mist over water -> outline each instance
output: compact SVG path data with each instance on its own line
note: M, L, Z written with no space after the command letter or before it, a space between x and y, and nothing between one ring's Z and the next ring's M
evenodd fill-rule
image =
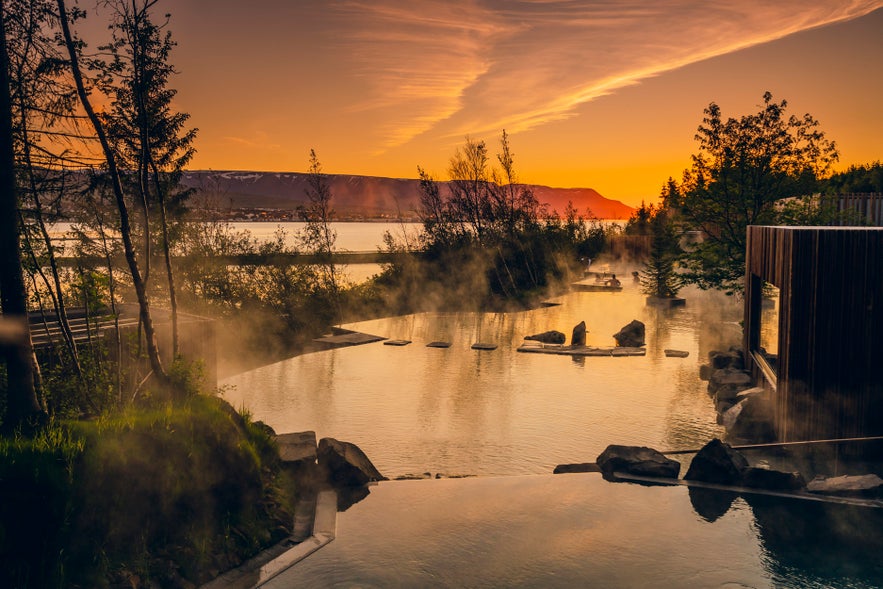
M637 285L627 281L622 293L569 293L553 300L561 305L514 313L424 313L353 323L343 327L384 337L414 342L404 347L371 344L302 355L226 379L224 396L237 407L243 406L281 433L307 430L359 444L386 477L425 472L456 475L548 474L557 463L593 461L609 443L645 445L663 449L697 448L724 432L716 423L714 408L697 373L709 350L722 346L722 338L738 344L739 303L698 292L687 292L688 306L669 310L646 306ZM570 336L573 325L586 320L588 346L615 346L612 335L634 318L645 322L647 329L646 357L571 357L520 353L516 351L525 336L555 328ZM689 351L689 358L667 358L663 351L668 348ZM498 345L494 351L476 351L469 347L478 342ZM427 348L427 343L440 340L452 343L449 349Z

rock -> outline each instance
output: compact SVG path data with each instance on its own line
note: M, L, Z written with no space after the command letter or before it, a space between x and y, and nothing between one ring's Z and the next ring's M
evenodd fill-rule
M711 351L709 354L709 363L714 370L721 369L731 368L740 370L744 368L744 362L741 351L732 347L727 351Z
M316 435L314 431L308 431L304 432L283 434L276 436L276 440L279 447L279 452L282 462L289 463L307 462L312 463L317 460L317 448Z
M826 478L818 477L807 483L807 491L813 493L844 496L880 496L883 492L883 479L873 474L866 475L846 475Z
M739 392L736 396L738 400L751 397L760 396L764 395L766 391L763 387L755 387L746 389Z
M742 398L723 415L722 423L730 435L757 443L768 442L776 438L772 423L773 417L773 409L772 404L766 395L755 395Z
M714 370L712 366L708 365L701 365L700 367L699 374L700 380L709 381Z
M600 472L600 467L595 463L576 463L572 464L561 464L556 466L553 471L553 474L578 473L595 472Z
M619 472L642 476L670 478L677 478L680 471L680 463L666 457L655 449L644 447L617 445L609 445L598 457L596 462L601 471L608 476L613 475L614 472Z
M670 349L664 349L664 353L666 357L670 357L685 358L689 356L689 352L685 351Z
M726 384L719 387L714 394L714 399L717 401L728 401L732 403L735 403L740 392L750 388L750 384Z
M744 388L750 388L753 384L753 380L750 374L746 370L731 368L716 369L712 372L707 389L709 393L714 393L720 388L725 385L730 385L741 386Z
M559 331L551 330L541 333L527 336L523 339L528 340L537 341L542 343L553 344L564 344L566 340L566 335Z
M645 324L637 320L633 320L613 336L618 346L625 347L639 347L645 345Z
M748 463L744 456L729 445L716 438L703 447L694 457L684 478L690 480L729 485L737 484L741 481L743 473L748 467Z
M352 443L339 441L333 438L323 438L319 441L317 455L320 470L327 472L327 480L335 487L344 487L361 486L373 481L387 480L376 468L360 448Z
M748 467L743 473L742 484L747 487L778 491L797 491L803 489L806 485L804 478L799 472L787 472L770 469L753 467Z
M587 331L585 322L582 321L574 327L572 332L571 341L572 346L586 346L586 335Z

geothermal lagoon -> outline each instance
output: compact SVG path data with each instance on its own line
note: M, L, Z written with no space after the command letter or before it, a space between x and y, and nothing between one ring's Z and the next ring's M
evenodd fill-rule
M687 306L671 308L648 307L636 284L626 281L622 292L571 292L548 300L548 306L517 313L423 313L347 324L347 329L412 343L400 347L375 343L304 354L224 380L224 397L282 433L308 430L358 444L387 478L425 476L435 480L390 481L372 485L368 496L337 515L334 541L267 582L266 587L394 586L485 587L879 587L883 581L878 555L883 546L881 510L703 489L606 482L599 474L550 475L557 463L593 462L608 444L645 445L664 450L695 449L724 434L698 371L709 351L740 343L740 302L690 289L683 292ZM570 335L573 325L586 321L588 346L614 346L613 334L634 318L646 323L646 356L580 357L518 353L525 336L554 329ZM666 348L689 352L686 358L665 357ZM472 350L475 342L496 345L494 350ZM426 347L436 341L451 342L448 348ZM692 455L672 456L683 461L682 475Z

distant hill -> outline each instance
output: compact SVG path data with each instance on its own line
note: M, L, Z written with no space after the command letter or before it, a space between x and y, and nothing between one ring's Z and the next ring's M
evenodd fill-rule
M209 206L220 208L293 210L306 203L307 173L250 172L244 171L189 171L184 174L183 182L186 186L200 189L210 201ZM328 174L333 204L338 217L345 218L414 218L419 205L419 181L415 179L401 179L365 176ZM539 201L548 205L551 209L563 214L569 200L580 213L606 219L627 219L633 211L632 207L604 197L592 188L555 188L544 186L530 185Z

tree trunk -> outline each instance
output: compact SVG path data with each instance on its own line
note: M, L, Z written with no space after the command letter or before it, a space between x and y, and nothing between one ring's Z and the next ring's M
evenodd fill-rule
M19 240L20 232L15 174L15 159L12 128L12 108L10 92L9 63L6 41L6 33L3 21L6 11L5 3L0 0L0 303L6 321L16 320L20 326L20 337L16 344L3 347L6 361L8 386L6 415L3 424L4 428L9 430L45 416L36 395L33 364L33 349L27 317L26 293L23 279Z

